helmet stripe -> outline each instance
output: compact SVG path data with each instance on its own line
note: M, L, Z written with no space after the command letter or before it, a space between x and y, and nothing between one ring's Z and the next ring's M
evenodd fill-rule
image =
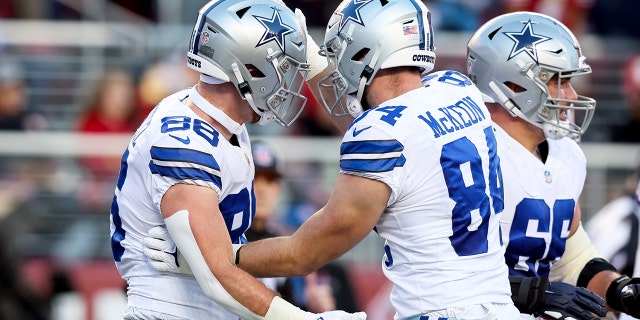
M211 1L201 9L198 19L198 22L196 23L197 29L194 29L194 31L191 50L194 54L198 54L199 43L200 41L200 36L199 36L206 21L206 17L210 11L212 11L215 7L224 1Z
M418 29L420 33L420 42L419 49L424 51L425 47L425 34L424 29L423 12L421 6L416 3L416 0L410 0L410 1L416 9L417 11Z

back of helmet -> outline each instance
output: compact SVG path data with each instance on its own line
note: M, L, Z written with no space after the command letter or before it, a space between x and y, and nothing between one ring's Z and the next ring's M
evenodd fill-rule
M322 48L329 61L330 75L320 83L325 87L333 87L335 97L322 97L323 102L335 115L358 114L362 110L350 110L344 99L345 94L355 98L355 103L360 104L363 91L380 69L405 66L415 66L429 71L433 69L435 58L433 35L430 12L421 0L344 0L334 12L328 23ZM337 100L336 105L330 104Z

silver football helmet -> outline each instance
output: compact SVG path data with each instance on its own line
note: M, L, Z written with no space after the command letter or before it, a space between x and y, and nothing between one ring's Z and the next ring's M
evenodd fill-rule
M284 126L289 126L297 119L304 107L306 99L301 93L308 68L306 52L306 35L303 28L298 23L293 12L280 2L271 0L214 0L207 3L200 11L192 33L188 53L187 62L189 67L203 74L234 84L240 94L260 117L259 124L267 124L275 120Z
M433 35L430 12L421 0L343 0L331 17L326 30L324 42L321 46L321 53L327 56L330 74L319 82L322 104L336 116L343 116L349 114L355 117L363 112L361 104L364 89L380 69L403 66L417 66L428 72L433 69L435 58Z
M529 12L515 12L495 17L477 30L468 42L467 59L467 71L470 78L484 95L485 102L496 102L505 107L513 116L517 116L543 129L547 138L557 139L569 135L577 140L585 132L592 118L596 103L594 99L579 95L576 100L559 98L560 89L557 96L552 96L546 84L554 77L558 77L558 86L565 79L590 74L592 69L586 62L577 39L568 28L554 18L541 14ZM508 87L513 84L521 87L514 91Z

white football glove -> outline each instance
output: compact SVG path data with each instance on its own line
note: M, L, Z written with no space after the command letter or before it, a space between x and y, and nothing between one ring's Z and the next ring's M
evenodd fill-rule
M336 311L332 311L324 312L319 314L307 313L305 315L305 320L366 320L367 316L365 312L349 313L342 311L338 310Z
M154 269L163 272L168 272L186 274L193 274L188 264L177 248L170 236L166 227L162 226L157 226L150 229L143 241L143 252ZM243 244L232 244L233 250L233 260L235 261L237 252L242 245Z
M143 241L143 251L149 262L153 267L155 269L162 272L168 272L186 274L193 274L188 264L182 255L179 253L175 244L171 238L166 227L161 226L157 226L150 229Z

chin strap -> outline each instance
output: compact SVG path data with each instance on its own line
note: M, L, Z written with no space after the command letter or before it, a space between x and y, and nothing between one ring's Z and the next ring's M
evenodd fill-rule
M266 125L271 123L276 120L275 114L270 111L260 111L257 107L250 91L251 90L247 90L247 92L242 93L243 96L248 102L251 107L260 117L258 124L261 125ZM237 79L240 86L245 85L249 86L245 81L236 63L233 63L231 67L232 67L234 74ZM242 88L240 91L243 92Z
M205 113L213 118L233 134L240 135L244 132L244 126L236 122L221 110L217 108L210 103L203 97L199 93L197 90L197 85L190 90L189 97L194 104L201 110Z

